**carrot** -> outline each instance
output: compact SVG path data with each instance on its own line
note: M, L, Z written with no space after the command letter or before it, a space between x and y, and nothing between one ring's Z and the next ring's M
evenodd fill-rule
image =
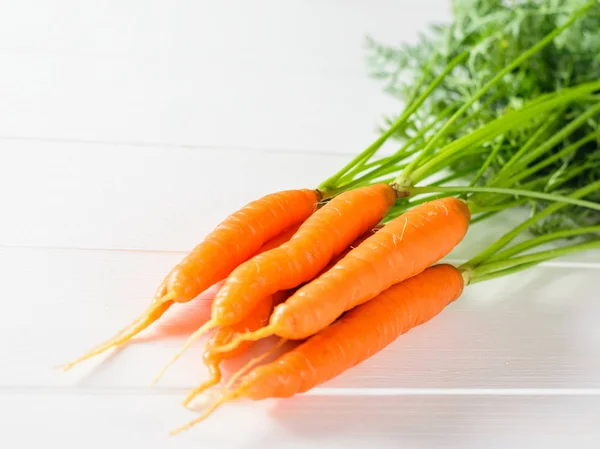
M220 363L224 360L238 356L248 349L252 342L244 342L229 352L215 352L214 349L228 343L236 335L250 331L256 330L267 324L274 307L283 302L290 295L289 291L281 291L276 293L266 300L260 302L254 310L241 321L233 325L218 328L208 341L205 348L204 357L204 362L209 370L209 379L205 382L191 391L182 404L187 405L198 395L207 389L219 383L222 377L220 367ZM325 272L332 267L348 253L352 248L357 246L363 241L382 227L378 226L373 229L368 231L356 240L354 241L352 245L331 261L323 271ZM258 359L263 358L260 355ZM280 343L284 343L283 339Z
M468 228L470 217L469 209L463 201L453 197L449 197L428 202L414 208L393 220L358 246L326 273L299 289L284 303L276 307L270 319L269 325L259 330L240 335L228 344L216 349L227 351L243 341L251 341L273 335L288 339L304 339L325 328L346 311L369 300L392 285L414 276L449 253L464 237Z
M172 432L172 434L188 429L203 420L222 404L240 398L259 400L270 398L284 398L307 391L335 377L367 359L387 346L409 330L430 320L461 295L465 284L461 271L451 265L441 264L426 269L415 276L391 287L368 302L353 309L341 317L333 324L316 334L294 349L282 355L273 362L256 368L242 378L240 385L234 390L227 392L199 417Z
M304 222L290 241L250 259L233 270L216 296L212 304L211 319L192 334L182 348L166 365L152 383L156 383L162 375L201 335L219 326L229 326L241 321L263 300L278 291L291 289L314 278L332 259L346 249L354 240L379 223L386 213L395 204L396 194L393 188L386 184L376 184L345 192L333 198Z
M297 226L313 213L320 198L320 192L316 190L303 189L282 191L265 196L248 204L229 216L219 225L178 264L169 273L160 284L149 308L136 320L124 328L111 338L75 360L63 366L65 370L108 349L125 343L158 319L176 302L182 303L190 301L211 286L224 279L236 267L260 251L263 244L269 251L288 239L297 231Z

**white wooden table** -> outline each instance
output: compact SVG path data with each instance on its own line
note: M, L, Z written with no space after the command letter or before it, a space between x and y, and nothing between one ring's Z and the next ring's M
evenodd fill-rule
M0 264L3 304L0 320L0 448L61 447L229 448L364 447L370 446L415 448L598 447L600 440L600 254L596 252L560 260L505 279L474 286L432 322L413 331L370 360L315 391L292 400L230 405L193 430L170 439L166 432L194 416L178 405L185 391L204 376L200 344L176 365L155 390L146 388L151 378L183 341L184 335L136 344L113 356L101 357L65 374L52 370L109 335L144 309L164 273L230 211L258 196L278 189L314 186L372 141L379 118L399 108L366 73L362 44L365 33L390 43L412 38L427 20L442 20L448 15L446 1L191 1L116 1L102 2L2 0L0 4ZM500 221L494 228L475 228L451 257L462 258L479 242L489 241L509 225Z

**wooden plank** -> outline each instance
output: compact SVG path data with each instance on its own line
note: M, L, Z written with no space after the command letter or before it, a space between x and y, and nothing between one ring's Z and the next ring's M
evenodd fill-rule
M200 150L164 147L96 144L90 145L30 142L0 141L0 185L5 213L0 221L0 245L9 246L117 249L171 251L188 252L227 215L249 201L274 191L291 188L315 187L347 162L345 156L273 152L208 149ZM465 240L450 256L455 259L465 259L491 243L525 216L524 212L507 213L472 228ZM600 262L600 254L596 251L569 256L562 261L591 263Z
M376 389L387 388L397 389L600 388L600 330L597 325L600 314L600 300L596 287L597 268L540 267L511 277L469 287L462 298L429 323L413 330L376 356L327 384L326 388ZM3 292L8 306L0 316L0 339L6 343L0 347L3 368L0 372L0 386L25 386L144 387L183 342L187 335L208 317L209 297L177 310L163 320L163 324L144 336L145 343L134 344L108 360L102 356L66 374L51 370L54 365L68 361L107 337L130 321L147 306L156 286L172 264L178 259L177 254L159 253L6 249L0 249L0 270L7 281ZM161 387L190 388L205 376L200 341L164 378Z
M355 153L375 139L375 128L384 114L395 114L401 105L382 92L382 85L368 77L364 44L367 34L392 43L413 39L426 22L447 19L448 3L444 0L429 1L426 8L407 8L402 2L320 2L316 4L296 1L282 3L275 0L208 2L183 1L171 6L158 1L145 2L142 8L134 2L106 2L86 5L70 0L51 8L32 2L12 2L0 19L0 97L0 135L24 138L80 140L110 142L144 142L208 146Z
M268 193L287 188L313 188L344 165L348 159L342 156L275 152L243 151L212 149L197 150L156 147L139 147L99 144L84 146L76 144L0 141L0 189L3 193L3 207L9 211L0 222L0 245L47 246L112 249L171 250L188 251L228 214L250 201Z
M185 433L170 438L166 432L196 416L179 406L179 397L172 395L140 393L133 394L104 392L97 394L55 393L34 390L26 392L0 394L0 413L11 418L0 434L1 446L18 448L35 447L42 441L68 449L74 449L83 446L92 449L119 446L154 448L196 448L201 443L203 447L248 449L269 446L291 449L311 446L346 449L363 448L374 443L380 448L419 447L466 449L520 447L544 447L550 449L578 447L597 447L600 441L597 419L600 409L600 397L554 397L550 396L468 397L371 397L367 396L327 397L301 397L280 401L232 404L218 411L210 420Z

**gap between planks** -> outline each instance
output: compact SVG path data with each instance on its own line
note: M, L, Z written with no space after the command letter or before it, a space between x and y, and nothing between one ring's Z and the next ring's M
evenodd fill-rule
M324 149L316 149L312 150L306 149L266 148L255 146L235 146L207 144L179 143L142 141L86 139L68 138L34 137L11 135L0 135L0 141L31 142L43 144L52 144L59 143L98 146L96 145L117 146L122 146L136 148L153 148L179 150L205 150L244 152L251 151L266 154L297 154L315 156L340 157L355 157L363 148L358 148L356 152L340 152L328 151ZM387 155L386 151L381 151L381 155Z
M393 397L416 396L503 396L554 397L559 396L600 397L600 388L411 388L391 387L389 388L316 388L298 396L336 396L340 397L355 396L382 396ZM93 395L104 394L137 395L179 395L189 392L190 388L180 387L157 387L153 388L143 387L88 387L66 386L0 386L0 394L60 394L71 393Z
M21 245L6 245L0 244L0 250L4 249L11 250L17 249L28 250L72 252L98 252L144 254L165 254L186 256L190 252L186 251L170 250L136 249L101 248L83 247L47 246ZM600 269L600 262L587 262L565 261L556 260L539 263L539 266L544 267L565 268L588 269ZM467 262L467 259L443 259L443 262L449 263L457 265Z

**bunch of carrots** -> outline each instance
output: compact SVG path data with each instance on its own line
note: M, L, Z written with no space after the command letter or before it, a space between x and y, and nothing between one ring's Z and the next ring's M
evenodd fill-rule
M114 347L122 346L157 320L175 303L187 303L215 284L223 282L212 303L210 320L194 332L164 370L201 336L211 331L203 356L210 378L184 398L185 406L198 395L221 382L221 362L248 351L253 342L273 335L279 338L277 345L249 362L231 377L219 397L197 418L173 432L191 428L224 403L240 398L255 400L289 397L309 390L337 376L383 349L404 333L436 316L449 304L459 298L468 284L507 275L559 256L600 247L600 225L553 230L512 243L536 225L566 213L599 214L600 204L594 200L600 190L600 179L578 185L566 181L592 168L587 160L571 165L558 183L545 168L558 159L576 151L584 145L565 141L584 120L575 116L558 139L540 140L538 117L566 108L572 101L589 101L591 115L598 113L600 81L590 82L542 96L449 143L444 138L469 106L468 102L431 135L425 131L404 145L393 155L373 160L380 147L404 123L453 67L453 62L422 96L415 99L381 137L318 188L281 191L255 200L230 215L166 275L149 307L138 319L83 356L66 365L65 369ZM502 210L519 208L529 204L533 211L527 219L459 267L440 262L461 242L474 222L489 219ZM529 133L532 142L526 152L516 148L506 159L509 169L490 174L488 170L499 153L493 143L512 133ZM520 63L543 48L587 11L585 6L560 27L525 52L472 96L473 102ZM464 173L443 173L451 162L475 154L484 154L485 163ZM263 363L272 351L291 339L300 343L269 363ZM579 138L598 148L599 136ZM552 244L552 248L539 250L539 246ZM469 180L457 185L450 182Z

